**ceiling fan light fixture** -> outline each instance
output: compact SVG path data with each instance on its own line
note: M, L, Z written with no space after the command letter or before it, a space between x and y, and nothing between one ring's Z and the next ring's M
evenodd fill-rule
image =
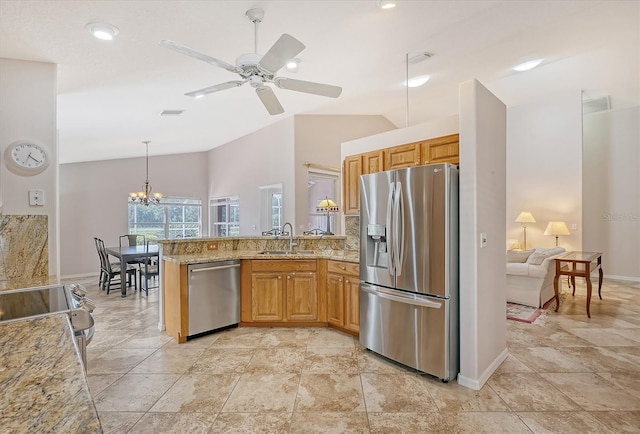
M286 70L290 72L298 72L299 65L300 63L300 59L296 58L294 58L287 62L285 66Z
M544 59L540 58L538 59L532 60L524 62L513 67L513 70L520 72L527 71L532 69L540 65Z
M404 84L410 88L414 88L419 87L425 84L430 79L430 75L424 75L420 76L414 77L408 80L408 85L406 81Z
M96 38L102 40L109 41L114 39L119 33L119 29L111 24L105 23L89 23L84 27Z

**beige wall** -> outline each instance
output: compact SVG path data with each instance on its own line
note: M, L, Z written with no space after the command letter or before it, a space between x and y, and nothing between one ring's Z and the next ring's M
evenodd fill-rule
M516 239L523 243L523 230L521 224L514 222L521 211L531 211L536 221L527 225L527 248L555 246L555 236L545 236L544 232L549 221L565 221L572 235L559 237L559 245L568 250L582 250L582 97L580 91L557 94L553 99L508 108L507 147L507 194L506 225L507 239Z
M584 228L583 245L585 250L603 252L603 268L606 276L640 281L640 255L638 249L640 239L640 107L592 113L584 116L584 141L583 154L584 158L583 185L583 222Z
M93 238L98 237L103 239L107 245L117 245L119 236L128 232L128 192L139 190L145 178L145 157L139 158L60 164L60 222L61 276L66 277L99 273L99 264ZM207 189L208 165L206 152L174 155L151 156L149 160L149 179L154 191L162 193L166 196L195 197L203 200L203 218L207 219Z
M505 246L505 224L507 115L506 106L475 79L460 84L460 320L460 372L458 383L478 391L507 356L505 307L506 303ZM479 236L486 233L486 247L481 246Z
M56 126L56 65L49 63L33 62L0 58L0 161L4 160L3 153L8 145L17 140L35 140L48 150L51 163L45 171L35 176L20 176L8 171L3 161L0 167L0 194L1 210L4 214L25 215L48 215L48 223L49 275L58 275L57 194L57 149ZM28 193L30 189L44 189L44 206L28 206Z
M342 164L341 151L341 143L358 138L374 135L397 128L383 116L359 115L295 115L295 174L296 196L295 209L297 225L296 233L300 233L306 230L313 229L308 227L308 170L304 163L308 161L317 164L326 165L340 169ZM334 201L339 204L341 203L341 186L339 183ZM342 227L332 228L334 233L343 233Z
M208 188L210 198L238 195L240 202L240 234L245 235L257 235L261 233L259 208L260 204L259 186L283 183L283 197L284 219L295 224L295 209L294 205L295 185L293 169L294 163L294 118L290 117L219 147L215 148L208 152L209 175Z

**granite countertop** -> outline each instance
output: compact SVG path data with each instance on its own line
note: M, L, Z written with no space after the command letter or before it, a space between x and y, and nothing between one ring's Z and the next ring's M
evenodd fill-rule
M203 253L176 255L163 255L161 259L181 265L203 263L236 259L285 259L289 260L310 259L328 259L347 262L359 263L359 251L342 250L314 251L314 253L296 254L296 253L284 255L280 254L262 254L258 251L242 250L230 251L211 251Z
M81 360L73 340L73 333L67 313L42 317L27 319L0 324L0 388L2 392L0 399L0 414L2 414L2 430L14 433L57 432L81 432L102 433L101 425L89 390Z

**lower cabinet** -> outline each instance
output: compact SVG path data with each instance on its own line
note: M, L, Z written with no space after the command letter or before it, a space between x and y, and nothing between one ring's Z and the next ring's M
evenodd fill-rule
M359 268L358 264L329 260L327 264L327 320L329 324L335 327L355 334L359 333Z
M359 334L359 264L353 263L321 259L307 260L302 259L288 260L254 260L243 260L242 273L241 319L243 325L265 326L296 325L330 326L355 335Z
M319 308L319 298L316 260L251 260L249 270L243 278L242 322L318 322L322 320ZM250 278L250 288L245 288Z

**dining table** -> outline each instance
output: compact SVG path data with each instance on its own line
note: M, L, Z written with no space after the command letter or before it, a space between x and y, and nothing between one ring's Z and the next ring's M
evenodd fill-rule
M126 281L127 261L128 261L138 258L150 258L159 256L159 249L157 244L155 245L148 245L124 246L106 247L106 252L110 255L117 257L121 265L120 269L121 277L121 296L126 298L126 287L125 283Z

